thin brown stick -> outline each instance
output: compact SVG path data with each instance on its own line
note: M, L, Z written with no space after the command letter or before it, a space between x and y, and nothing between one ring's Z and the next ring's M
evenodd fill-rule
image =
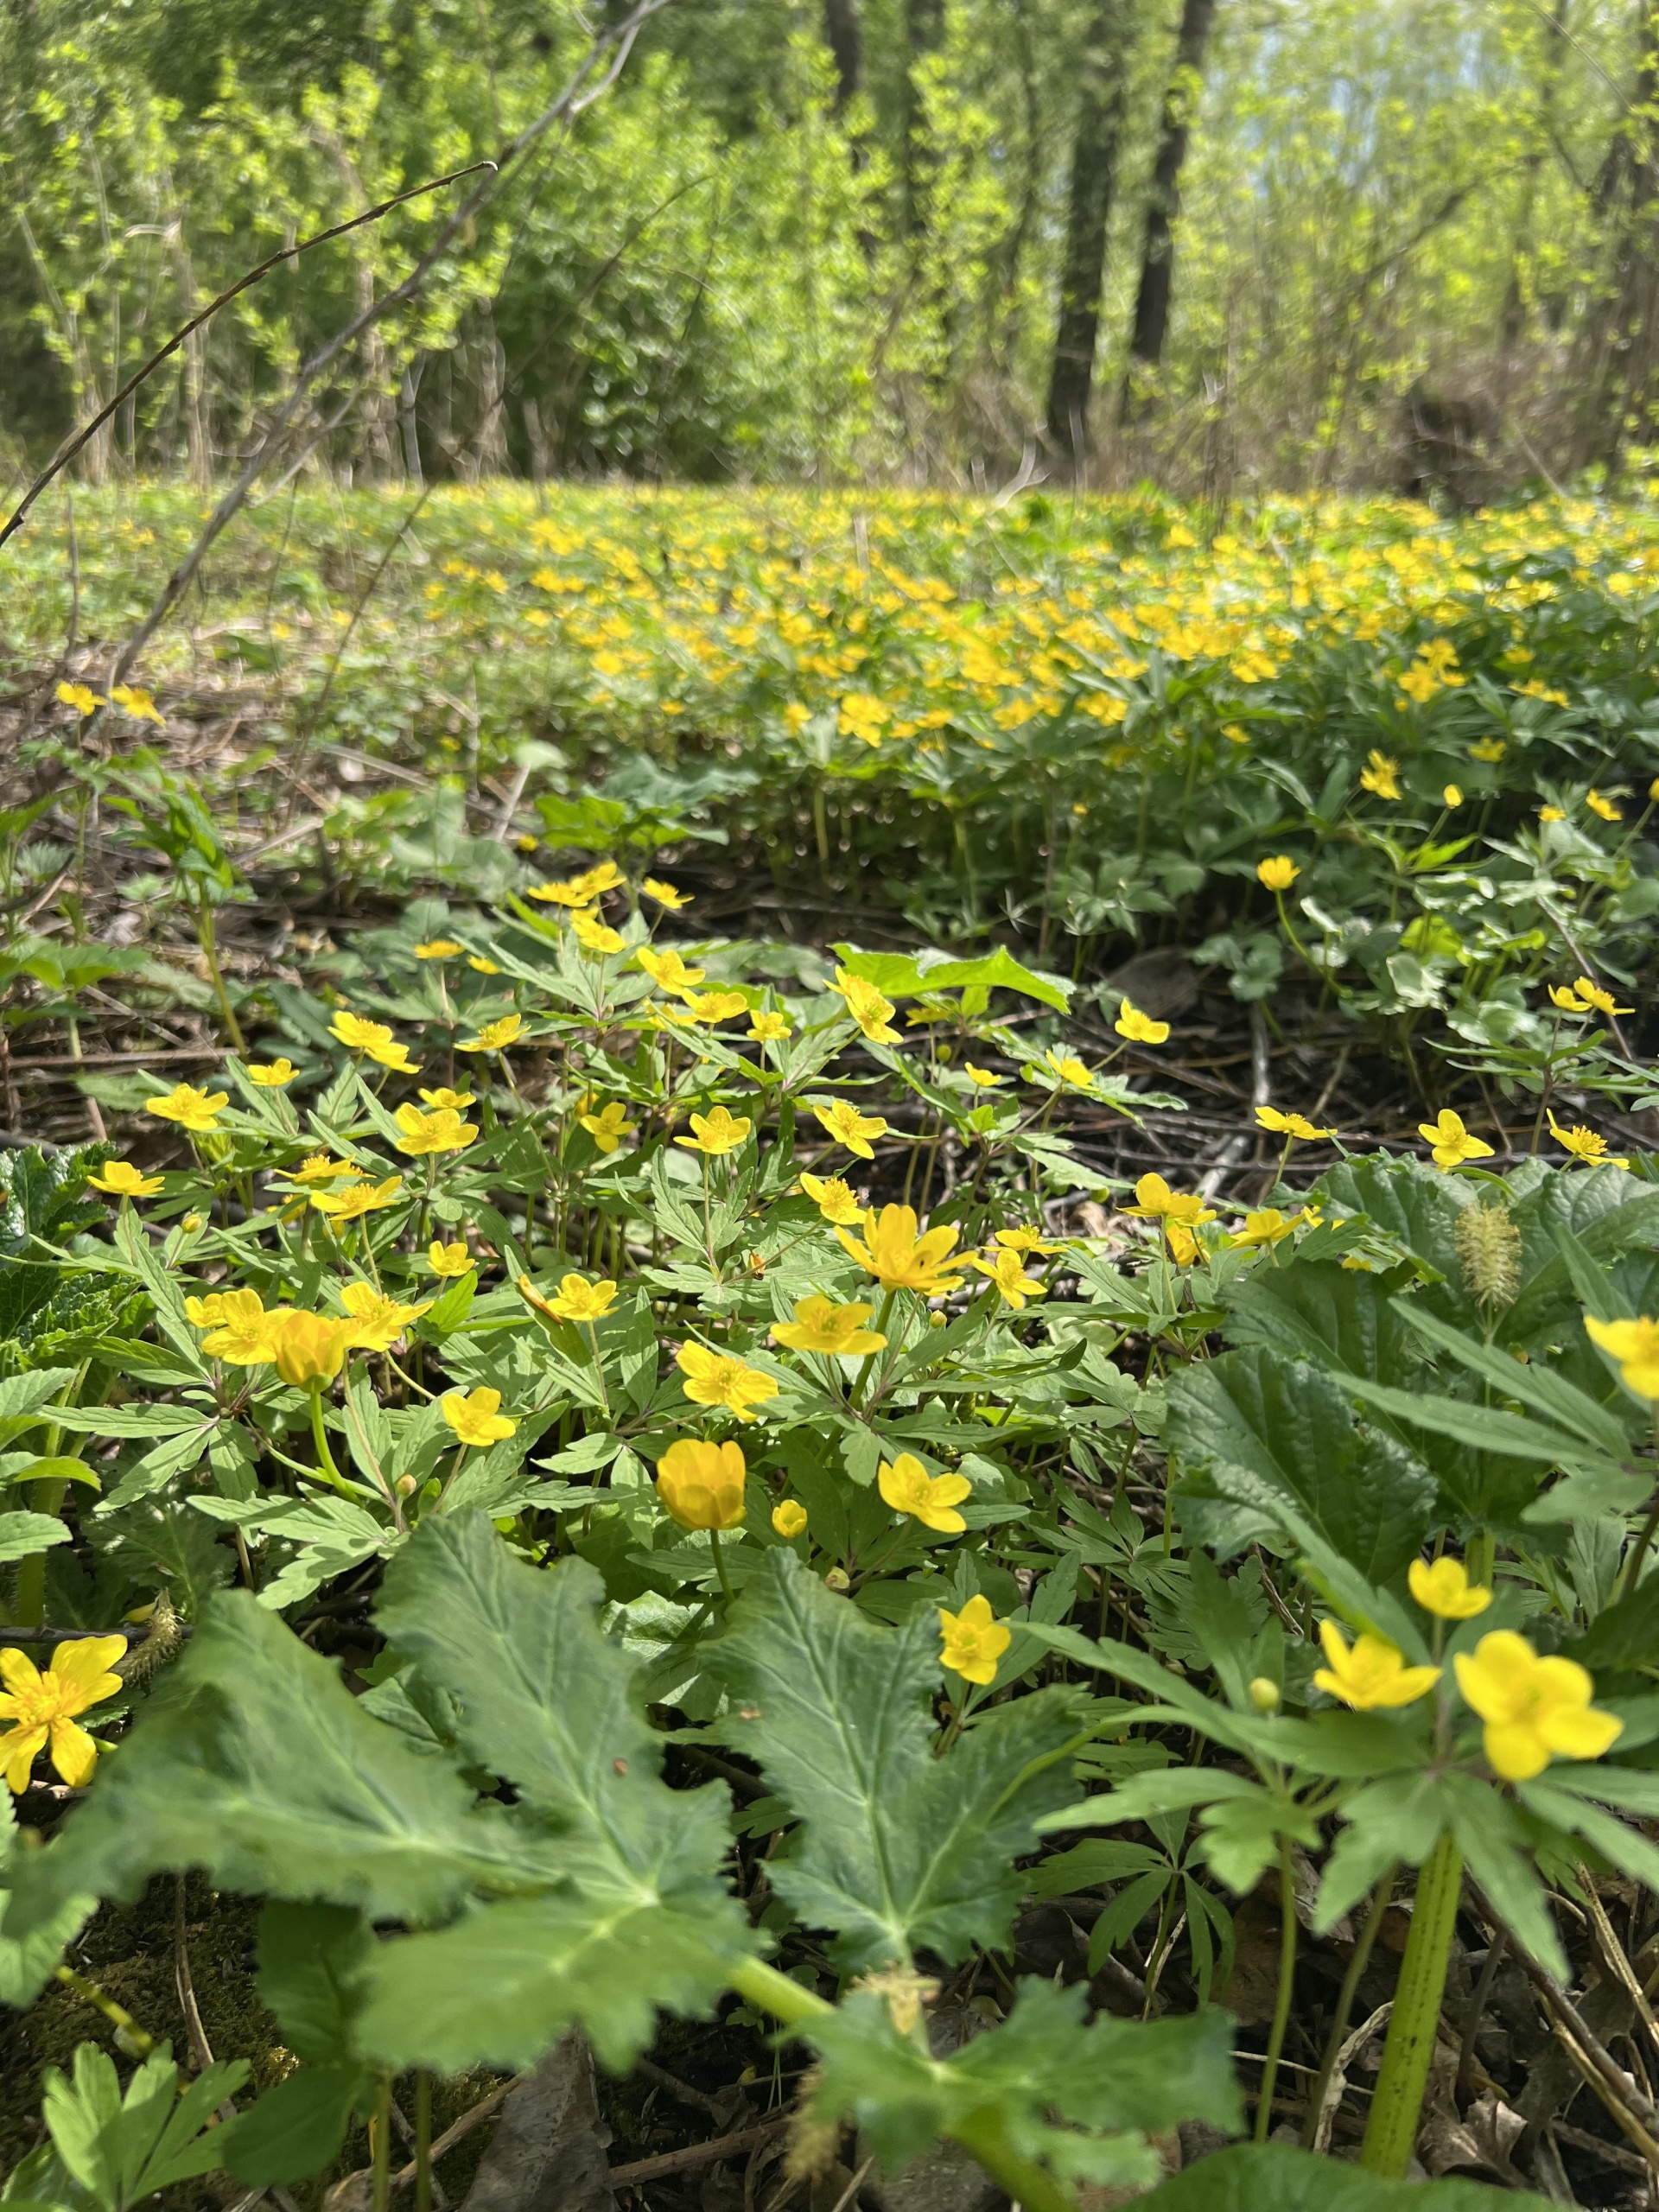
M484 169L495 169L496 162L486 160L411 188L343 222L270 255L186 323L124 384L111 401L62 447L44 472L34 481L0 532L0 547L15 534L41 493L135 391L165 361L226 304L257 283L276 268L321 245L378 219L410 200L432 193Z
M735 2157L760 2145L787 2128L790 2120L785 2116L705 2142L611 2169L609 2177L613 2187L634 2184Z

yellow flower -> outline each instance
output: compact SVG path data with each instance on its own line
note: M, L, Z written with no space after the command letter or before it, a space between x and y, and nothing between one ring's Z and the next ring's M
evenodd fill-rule
M758 1011L753 1014L750 1028L746 1033L749 1040L760 1042L781 1041L788 1038L791 1032L791 1025L786 1015L776 1011Z
M1576 979L1573 988L1585 1009L1593 1009L1609 1017L1634 1013L1634 1007L1618 1006L1612 994L1587 977L1581 976Z
M394 1118L401 1132L395 1148L408 1157L423 1157L459 1151L474 1143L480 1134L477 1125L463 1122L454 1109L440 1109L428 1113L407 1102L397 1108Z
M99 1172L88 1173L86 1179L90 1185L109 1195L131 1199L156 1195L164 1188L164 1178L161 1176L146 1177L137 1167L126 1160L108 1161Z
M1045 1241L1039 1230L1031 1227L1018 1227L995 1231L995 1243L1007 1249L1025 1255L1034 1254L1051 1255L1060 1250L1061 1246Z
M716 990L703 993L686 991L683 995L687 1014L692 1021L712 1025L747 1011L747 1000L741 990Z
M1493 1147L1468 1133L1460 1117L1450 1109L1443 1109L1435 1122L1418 1125L1418 1133L1431 1147L1431 1156L1435 1166L1444 1173L1468 1160L1493 1156Z
M145 689L122 684L112 686L109 700L130 717L152 722L159 726L163 725L163 717L156 707L152 695Z
M752 1408L779 1395L779 1385L774 1377L749 1367L739 1357L717 1353L697 1343L686 1343L676 1353L676 1363L684 1378L682 1387L687 1398L696 1404L725 1407L742 1423L750 1423L758 1417Z
M585 1112L578 1116L579 1126L590 1135L601 1154L608 1155L617 1151L624 1140L636 1133L638 1125L627 1122L626 1105L620 1102L610 1102L597 1113Z
M207 1299L186 1298L185 1313L194 1326L211 1332L203 1337L202 1350L208 1356L237 1366L268 1363L271 1357L271 1317L265 1313L259 1294L250 1288L226 1293L213 1293Z
M704 980L705 970L688 967L680 954L673 949L640 946L634 956L636 964L650 976L658 988L672 994L684 995Z
M370 1049L366 1057L393 1072L411 1075L419 1073L419 1065L411 1059L406 1045L397 1039Z
M473 1093L458 1092L446 1086L434 1089L420 1089L419 1097L429 1109L460 1112L474 1103Z
M364 1179L365 1171L350 1162L336 1159L326 1154L315 1154L308 1157L297 1169L278 1171L283 1179L296 1185L308 1185L315 1183Z
M399 1302L363 1281L354 1281L345 1286L340 1293L341 1301L355 1327L354 1348L372 1351L388 1351L411 1323L429 1309L431 1300L411 1305Z
M547 882L530 887L526 894L529 899L543 903L555 904L571 909L585 908L592 903L596 893L591 886L588 874L573 879Z
M887 1044L899 1042L899 1033L890 1026L895 1006L871 982L837 966L830 988L843 997L847 1013L868 1041Z
M963 1516L953 1509L971 1493L972 1484L959 1473L931 1477L916 1456L902 1452L891 1465L884 1462L879 1466L877 1481L880 1496L893 1510L918 1520L924 1526L939 1534L959 1534L967 1528Z
M1477 1617L1491 1605L1493 1592L1489 1589L1469 1582L1465 1564L1447 1554L1431 1563L1414 1559L1408 1567L1408 1583L1412 1597L1425 1610L1440 1619L1459 1621Z
M1644 1317L1608 1322L1586 1315L1584 1325L1593 1343L1619 1363L1622 1382L1634 1395L1651 1402L1659 1401L1659 1321Z
M746 1461L741 1446L732 1440L718 1444L690 1439L677 1440L657 1463L657 1488L664 1508L679 1525L691 1530L724 1531L741 1526L745 1517Z
M1249 1249L1273 1245L1292 1236L1296 1227L1295 1218L1287 1218L1278 1209L1268 1208L1247 1213L1243 1229L1230 1233L1228 1243L1234 1249Z
M521 834L513 839L513 849L519 853L526 855L539 849L541 841L533 835Z
M849 1227L861 1221L863 1210L849 1185L841 1178L822 1179L804 1172L799 1178L802 1191L817 1204L823 1219L830 1224Z
M108 702L104 697L96 694L87 686L60 682L56 688L56 696L60 702L72 707L83 717L90 715L98 708Z
M1093 1076L1084 1063L1057 1047L1050 1047L1044 1056L1042 1065L1056 1077L1061 1085L1087 1091L1093 1089Z
M429 1245L427 1258L430 1270L442 1278L457 1279L473 1271L477 1265L463 1241L447 1243L434 1241Z
M793 1540L804 1533L808 1528L809 1516L805 1509L798 1500L787 1499L779 1503L772 1511L771 1522L775 1533L787 1540Z
M467 965L476 972L486 976L493 976L501 972L499 965L485 957L478 955L468 955Z
M1610 823L1616 823L1623 820L1622 810L1592 787L1586 793L1586 803L1589 809L1600 818Z
M1024 1274L1024 1256L1019 1250L1005 1249L996 1249L988 1255L969 1255L968 1264L989 1281L1007 1304L1015 1311L1022 1310L1028 1300L1046 1295L1046 1287L1039 1280Z
M1580 1014L1590 1010L1572 986L1551 985L1548 988L1548 995L1552 1002L1561 1010L1575 1014Z
M956 1288L965 1257L948 1258L958 1239L959 1229L954 1224L935 1226L918 1236L917 1213L908 1206L888 1205L879 1211L870 1208L863 1213L864 1238L855 1240L844 1227L836 1225L836 1235L842 1248L886 1288L909 1288L927 1297Z
M211 1134L217 1127L217 1114L228 1102L228 1093L223 1091L211 1092L181 1082L165 1096L145 1100L146 1110L157 1116L178 1124L192 1134Z
M1116 1032L1128 1039L1157 1046L1166 1041L1170 1034L1170 1024L1154 1020L1135 1007L1127 997L1121 1000L1118 1017L1114 1025Z
M128 1649L124 1637L74 1639L58 1644L44 1675L22 1649L11 1647L0 1652L0 1678L6 1688L0 1695L0 1716L12 1724L0 1738L0 1767L13 1794L21 1796L27 1788L35 1756L48 1746L53 1764L61 1779L72 1788L84 1788L92 1779L99 1746L77 1723L78 1716L124 1688L122 1678L110 1669Z
M514 1419L500 1414L501 1393L493 1389L481 1387L467 1393L446 1392L439 1401L442 1416L462 1446L481 1449L514 1435L518 1424Z
M1285 1114L1269 1106L1258 1106L1255 1110L1257 1125L1270 1132L1289 1135L1297 1141L1310 1141L1332 1138L1338 1134L1334 1129L1316 1127L1300 1114Z
M1548 1125L1554 1136L1570 1154L1588 1163L1605 1162L1628 1169L1629 1159L1609 1155L1606 1137L1582 1125L1576 1125L1564 1129L1557 1122L1552 1110L1548 1112Z
M600 955L612 955L625 950L625 940L618 931L585 914L577 914L573 920L572 927L578 942L586 950Z
M792 1323L774 1325L771 1332L773 1340L797 1351L862 1357L884 1349L887 1337L865 1328L874 1309L868 1304L837 1305L828 1297L817 1294L794 1302Z
M358 1347L357 1324L352 1319L340 1319L293 1309L277 1309L268 1317L269 1347L264 1358L273 1361L282 1379L296 1388L308 1388L333 1381L338 1376L350 1351Z
M1444 805L1450 810L1457 810L1464 803L1464 794L1460 787L1454 783L1449 783L1444 787L1442 795Z
M645 893L669 911L679 911L690 903L690 894L683 893L666 881L647 877L642 886Z
M976 1088L989 1088L1001 1084L1006 1078L1001 1074L981 1068L971 1063L964 1062L963 1072Z
M416 944L413 949L415 957L422 961L447 959L462 952L463 947L458 941L441 938Z
M1471 757L1489 764L1495 764L1503 758L1507 751L1507 741L1500 738L1491 738L1471 744L1469 750Z
M850 1101L833 1099L826 1105L813 1108L815 1116L834 1141L861 1159L871 1160L874 1157L870 1140L886 1135L888 1126L884 1117L863 1116Z
M1136 1217L1173 1221L1190 1230L1217 1217L1212 1210L1207 1210L1201 1196L1173 1191L1160 1174L1152 1172L1140 1178L1135 1186L1136 1205L1122 1209L1126 1214Z
M459 1041L457 1049L470 1052L486 1052L500 1051L518 1039L523 1029L523 1016L514 1012L481 1027L477 1036L470 1039Z
M1259 880L1263 887L1276 893L1287 890L1301 871L1290 856L1278 855L1266 858L1258 863L1256 873Z
M563 1275L557 1294L545 1304L544 1310L559 1320L569 1323L591 1325L609 1313L619 1293L616 1282L606 1278L592 1284L574 1271Z
M734 1116L724 1105L715 1105L707 1116L694 1114L690 1117L693 1135L675 1138L675 1144L699 1151L708 1157L721 1157L737 1149L749 1136L753 1124L749 1117Z
M263 1090L285 1090L293 1081L295 1073L294 1063L285 1056L280 1059L251 1062L248 1069L248 1080Z
M360 1017L348 1009L336 1011L328 1033L350 1051L367 1052L385 1049L392 1044L392 1033L387 1025Z
M1313 1673L1313 1684L1355 1709L1363 1711L1403 1707L1422 1697L1440 1679L1443 1669L1430 1666L1407 1667L1398 1649L1386 1639L1370 1633L1360 1634L1351 1651L1336 1624L1328 1618L1320 1624L1320 1638L1329 1666Z
M1176 1221L1166 1220L1164 1226L1170 1255L1178 1268L1192 1266L1205 1250L1204 1245L1192 1233Z
M988 1601L983 1595L975 1595L957 1615L939 1608L942 1638L941 1664L948 1670L980 1687L988 1686L995 1679L998 1663L1012 1641L1011 1630L995 1619Z
M397 1204L404 1178L396 1175L376 1185L363 1184L340 1192L313 1192L309 1201L313 1208L336 1224L347 1224Z
M1567 819L1565 810L1556 806L1546 804L1538 810L1538 818L1541 823L1548 824L1560 822Z
M1397 763L1374 748L1370 752L1367 766L1361 771L1359 780L1363 788L1386 800L1397 800L1401 795L1397 777Z
M1459 1654L1453 1662L1462 1698L1484 1722L1483 1740L1487 1762L1503 1780L1526 1781L1543 1770L1552 1756L1592 1760L1605 1752L1623 1732L1623 1721L1592 1707L1594 1680L1581 1665L1561 1656L1540 1657L1525 1638L1512 1630L1495 1630L1482 1638L1472 1655Z

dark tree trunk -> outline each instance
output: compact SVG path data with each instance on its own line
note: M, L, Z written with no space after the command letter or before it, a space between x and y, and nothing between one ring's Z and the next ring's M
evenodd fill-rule
M1650 0L1638 19L1638 61L1634 93L1598 183L1610 235L1610 269L1601 311L1588 314L1581 338L1578 459L1580 465L1599 463L1614 477L1627 442L1651 436L1656 382L1659 379L1659 0Z
M926 226L929 181L927 150L921 142L921 105L918 96L916 73L918 65L938 51L944 35L944 0L905 0L906 64L903 79L901 108L901 176L903 194L903 226L906 235Z
M1173 289L1174 249L1173 227L1179 209L1179 182L1202 87L1204 62L1218 0L1185 0L1173 67L1164 99L1160 139L1149 189L1142 257L1123 395L1123 413L1127 419L1160 368L1168 328Z
M823 0L824 39L834 60L836 73L836 112L839 116L861 90L862 75L861 36L857 0Z
M1077 470L1086 456L1106 246L1124 113L1128 51L1134 11L1133 0L1098 0L1079 60L1080 93L1074 142L1058 317L1046 410L1048 434L1058 452Z
M1500 341L1505 355L1512 353L1523 334L1527 315L1529 272L1534 253L1534 215L1537 184L1544 157L1543 141L1553 135L1557 100L1566 56L1569 0L1557 0L1544 29L1545 42L1541 73L1542 89L1539 122L1540 141L1525 157L1520 200L1511 253L1510 272L1501 316Z

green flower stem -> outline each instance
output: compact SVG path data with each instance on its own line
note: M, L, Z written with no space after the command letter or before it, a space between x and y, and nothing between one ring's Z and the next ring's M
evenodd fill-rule
M431 2122L432 2107L432 2081L430 2073L423 2068L416 2072L414 2098L414 2140L416 2169L415 2196L416 2212L432 2212Z
M1365 2170L1382 2177L1404 2178L1413 2151L1447 1973L1449 1954L1461 1888L1463 1859L1454 1838L1443 1834L1421 1868L1382 2061L1359 2162Z
M711 1553L723 1595L728 1605L734 1601L734 1593L729 1578L720 1539L720 1531L711 1528L709 1531Z
M197 931L199 944L226 1026L238 1056L245 1058L247 1049L245 1036L229 998L218 956L215 927L212 906L204 892L199 898L196 907Z
M1659 1525L1659 1496L1656 1496L1627 1561L1619 1590L1620 1598L1627 1599L1632 1595L1637 1586L1643 1560ZM1659 1401L1649 1405L1656 1450L1659 1453Z
M1280 1847L1281 1933L1277 1997L1264 2063L1255 2120L1254 2139L1265 2143L1271 2124L1272 2103L1279 2063L1287 2030L1293 1995L1298 1930L1295 1906L1294 1864L1289 1840L1281 1837Z
M155 2047L155 2039L137 2024L131 2015L104 1990L63 1963L54 1968L54 1977L105 2017L114 2028L122 2048L130 2055L141 2059L148 2057Z
M597 1384L601 1402L601 1408L608 1428L613 1420L603 1371L602 1360L595 1322L589 1321L585 1324L592 1344Z
M390 2155L391 2080L389 2074L382 2076L378 2085L375 2111L371 2124L372 2156L373 2182L372 2212L388 2212L390 2189Z
M1358 1985L1371 1956L1372 1950L1394 1889L1398 1865L1390 1866L1376 1885L1367 1917L1347 1967L1332 2019L1320 2070L1311 2093L1302 2146L1312 2150L1320 2113L1342 2043L1345 2037Z
M321 1381L313 1380L308 1390L312 1433L318 1459L318 1469L324 1479L347 1495L352 1495L335 1463L327 1440L322 1410Z
M948 2131L1027 2212L1075 2212L1071 2196L1046 2171L1020 2156L1008 2140L1005 2123L995 2113L982 2112L968 2115ZM728 1981L741 1997L792 2027L831 2015L835 2008L818 1995L762 1961L747 1958L731 1967Z

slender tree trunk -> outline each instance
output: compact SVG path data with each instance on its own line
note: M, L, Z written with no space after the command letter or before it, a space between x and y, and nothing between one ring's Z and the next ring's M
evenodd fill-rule
M1126 420L1143 404L1160 372L1167 333L1173 290L1174 249L1173 227L1179 209L1179 181L1201 93L1205 58L1218 0L1184 0L1172 72L1165 94L1159 143L1149 189L1141 272L1129 346L1129 360L1122 392L1122 413Z
M839 116L857 95L861 87L862 72L861 32L857 0L823 0L823 37L833 59L836 73L836 113Z
M1544 30L1540 76L1541 93L1537 128L1538 138L1523 163L1520 201L1511 251L1510 270L1501 318L1500 340L1504 354L1512 353L1524 332L1533 255L1536 186L1545 152L1545 143L1552 130L1565 60L1570 0L1557 0Z
M903 79L901 108L901 176L903 194L903 226L906 236L926 227L930 162L922 135L922 105L918 93L917 67L939 50L944 34L944 0L905 0L904 14L906 64Z
M1647 435L1659 353L1659 0L1649 0L1638 18L1638 63L1634 93L1598 183L1609 227L1610 267L1602 309L1586 315L1578 382L1581 393L1577 460L1582 464L1600 463L1613 478L1627 440Z
M1089 448L1088 418L1093 388L1106 248L1124 115L1128 56L1134 15L1133 0L1097 0L1079 60L1080 93L1073 149L1059 302L1046 411L1049 437L1075 472L1081 469Z

